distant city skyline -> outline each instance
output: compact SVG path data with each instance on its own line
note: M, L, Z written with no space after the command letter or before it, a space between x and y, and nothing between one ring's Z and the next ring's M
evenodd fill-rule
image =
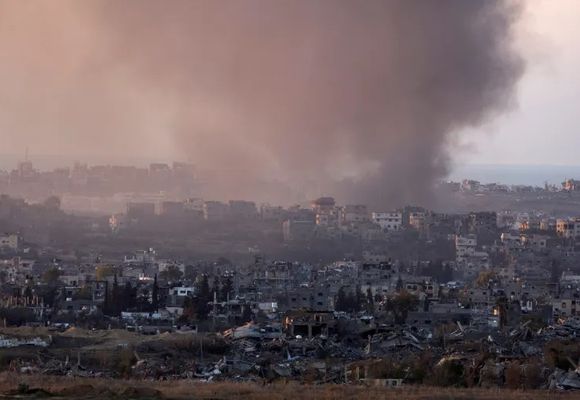
M461 164L455 163L446 179L452 181L460 181L464 179L471 179L478 180L484 183L499 183L511 185L516 184L542 186L546 183L554 185L560 185L564 179L572 178L580 180L580 165L530 164L503 164L467 163ZM34 154L29 154L29 159L35 167L41 170L49 170L64 167L71 167L77 162L82 164L97 165L118 165L146 167L151 163L166 163L170 164L174 161L184 161L161 158L143 158L135 157L122 159L94 156L85 158ZM24 160L25 156L23 152L19 155L14 154L10 155L0 154L0 170L8 171L16 168L18 163Z

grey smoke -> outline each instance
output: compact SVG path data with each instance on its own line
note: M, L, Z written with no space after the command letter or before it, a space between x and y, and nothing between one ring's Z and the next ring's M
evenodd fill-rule
M86 58L80 71L92 71L100 82L121 71L125 80L117 92L109 85L106 95L92 87L101 97L85 103L90 110L128 90L143 95L128 118L113 114L122 126L123 134L139 140L140 118L161 113L165 122L158 134L171 136L178 156L220 176L207 182L207 195L288 201L296 199L296 193L337 195L341 200L393 205L428 200L434 180L446 176L454 135L463 128L476 126L513 107L515 85L523 72L524 63L512 46L512 29L520 14L520 6L512 1L426 0L219 0L102 0L82 3L78 11L94 29L94 51ZM85 116L81 95L74 93L66 98ZM102 121L118 107L107 106ZM82 126L75 118L75 127ZM110 129L110 120L103 127Z

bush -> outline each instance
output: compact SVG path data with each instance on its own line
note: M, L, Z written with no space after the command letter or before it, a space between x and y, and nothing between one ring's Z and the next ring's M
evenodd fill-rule
M507 388L512 389L517 389L521 388L522 384L522 370L520 365L516 362L511 362L507 367L505 373L505 384Z
M542 366L538 363L532 363L525 365L524 372L524 389L537 389L541 387L545 380L543 374L543 370Z
M553 368L559 368L566 371L575 367L567 359L570 358L577 361L580 357L580 342L565 340L566 341L554 340L547 343L544 347L544 357L548 365Z
M466 386L464 376L465 371L463 365L459 361L449 360L435 367L428 383L437 386L447 387L448 386L462 387Z
M117 366L118 367L118 371L122 376L127 377L131 374L131 370L133 365L136 361L135 355L132 349L127 348L120 351L118 358L119 358Z
M6 325L20 326L28 322L32 322L36 321L36 317L33 311L29 309L25 308L2 308L0 311L0 320L6 320Z

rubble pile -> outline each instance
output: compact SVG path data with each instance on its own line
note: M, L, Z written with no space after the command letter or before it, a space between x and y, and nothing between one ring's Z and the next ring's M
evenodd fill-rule
M79 351L77 357L56 357L50 352L54 344L36 351L36 358L11 360L9 369L17 373L88 377L131 377L135 379L171 380L186 379L205 381L258 381L293 380L305 383L356 383L378 385L398 385L402 383L420 383L437 384L432 380L444 375L448 379L457 379L465 385L491 387L536 385L547 389L560 390L580 389L580 369L573 357L578 357L580 353L576 340L580 331L580 320L567 319L541 329L533 329L530 320L510 329L488 330L457 324L457 329L435 334L425 329L417 329L407 326L367 328L340 333L310 335L310 337L283 335L277 325L251 323L225 331L222 335L200 334L193 336L164 334L150 337L137 344L118 343L110 350L119 356L116 366L96 364Z

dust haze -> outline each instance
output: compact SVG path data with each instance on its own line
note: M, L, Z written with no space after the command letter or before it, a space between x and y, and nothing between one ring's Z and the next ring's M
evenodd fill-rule
M76 1L62 0L0 0L0 137L8 153L29 146L34 152L79 157L98 155L123 160L133 157L178 159L194 163L199 169L205 197L268 200L285 203L322 194L336 195L340 200L392 205L429 201L434 182L447 174L455 136L462 128L476 126L513 107L515 87L525 67L511 40L522 7L513 1L416 0L257 1L129 0Z

